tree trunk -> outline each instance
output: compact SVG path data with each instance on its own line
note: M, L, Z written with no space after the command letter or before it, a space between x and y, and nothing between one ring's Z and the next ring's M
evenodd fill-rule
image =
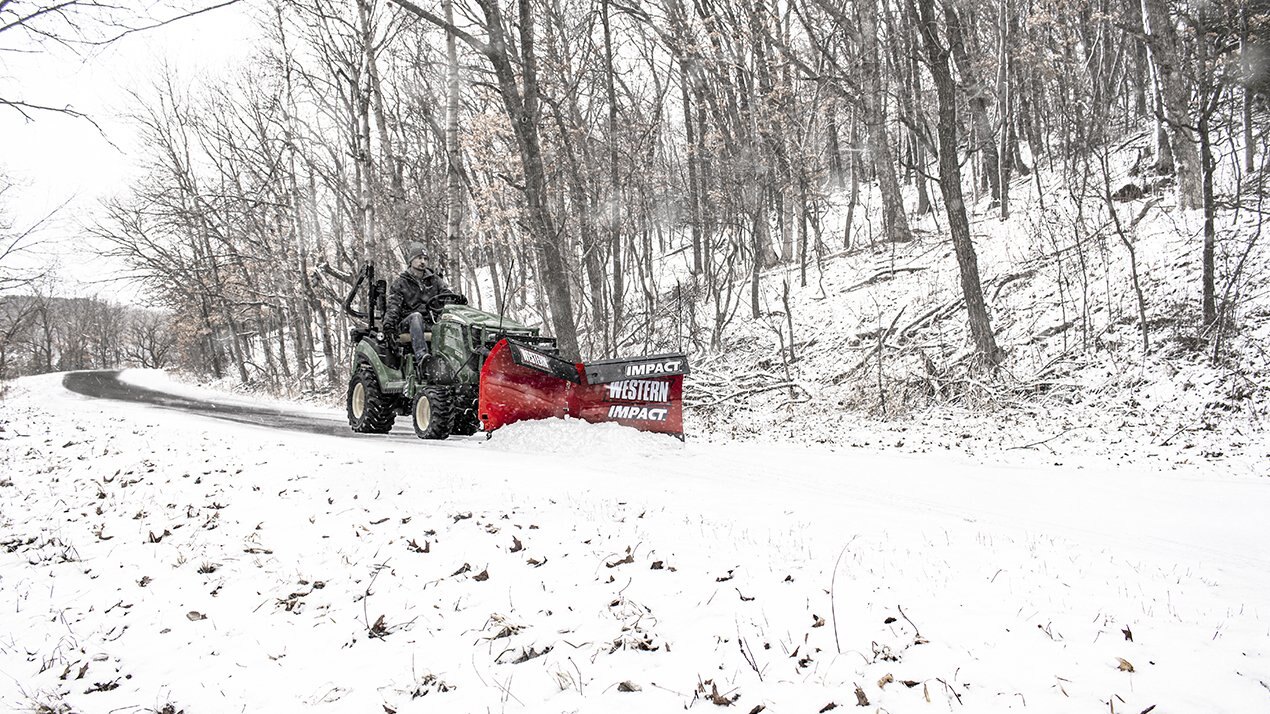
M455 281L459 280L460 272L458 264L462 242L461 230L465 201L462 183L461 150L458 131L460 102L460 85L457 52L457 39L453 32L447 31L446 36L447 68L448 72L445 139L447 162L447 246L445 252L448 259L447 268ZM453 24L453 0L444 0L443 5L446 22Z
M948 59L949 53L940 43L933 5L934 0L917 0L921 15L921 28L938 97L938 155L940 184L960 272L962 288L968 312L970 331L981 360L990 365L998 364L1003 356L995 341L983 296L976 256L971 236L962 193L960 168L957 156L957 139L956 94Z
M1215 299L1215 217L1216 211L1213 182L1213 175L1216 165L1212 150L1209 132L1210 119L1220 97L1221 88L1211 90L1212 99L1200 108L1199 126L1200 154L1202 177L1202 192L1204 219L1204 232L1202 254L1202 298L1203 328L1211 328L1217 320L1217 313ZM1207 41L1201 37L1200 43Z
M962 19L951 3L944 3L944 12L950 50L966 87L967 99L974 125L973 135L982 159L987 180L994 200L1000 200L1000 179L999 158L987 109L987 90L980 81L971 61L965 44L966 32L962 25ZM939 152L943 155L942 145Z
M615 76L609 0L603 0L602 16L605 56L605 80L608 105L608 149L610 190L609 221L609 239L612 279L612 343L615 348L621 332L623 321L624 280L622 261L622 239L623 197L620 183L617 144L618 116L615 88Z
M878 29L876 0L864 0L858 5L863 56L861 66L867 90L863 99L870 155L879 181L879 186L882 197L884 226L889 241L896 242L908 242L913 239L905 210L886 128L885 94L883 90L877 35Z
M678 58L678 63L684 124L686 137L687 169L687 193L693 257L692 270L694 275L702 273L702 223L698 163L698 150L689 82L689 74L686 67L686 58L681 54Z
M998 83L998 91L1000 98L1001 141L999 154L1000 188L1000 217L1003 221L1009 218L1009 184L1013 162L1012 139L1013 139L1011 106L1013 89L1011 82L1012 74L1010 70L1011 20L1009 16L1008 0L1001 0L998 28L1000 36Z
M546 291L549 296L552 322L558 347L566 360L579 357L576 324L573 313L568 269L555 224L547 203L547 182L538 129L540 111L536 56L534 52L534 19L530 0L518 0L523 96L506 48L501 13L493 1L483 3L487 16L492 47L499 48L490 57L494 65L503 102L516 136L525 178L525 196L531 224L534 229Z
M1168 10L1167 0L1142 0L1144 27L1149 52L1162 100L1163 116L1177 169L1176 191L1178 204L1183 209L1201 208L1203 204L1201 180L1201 168L1189 112L1190 96L1182 71L1177 35Z
M1254 154L1253 95L1250 86L1252 82L1253 67L1249 49L1249 36L1248 5L1246 1L1240 8L1240 59L1243 78L1242 87L1242 121L1244 172L1251 175L1255 170Z
M750 298L752 317L756 319L761 316L760 293L760 279L763 266L763 257L768 241L768 221L765 208L766 198L760 188L758 202L759 206L754 212L752 220L752 235L753 267L751 275Z

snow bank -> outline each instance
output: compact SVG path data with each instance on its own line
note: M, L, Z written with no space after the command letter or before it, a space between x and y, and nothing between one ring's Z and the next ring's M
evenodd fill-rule
M628 456L676 453L683 450L683 443L670 436L645 432L615 423L594 424L571 418L516 423L499 429L491 435L487 448L512 452L562 454L583 454L597 456Z

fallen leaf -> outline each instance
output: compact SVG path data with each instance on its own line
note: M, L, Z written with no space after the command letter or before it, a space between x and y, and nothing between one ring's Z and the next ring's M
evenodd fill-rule
M629 547L626 548L626 557L611 563L606 563L606 567L613 568L625 564L635 563L633 553Z
M660 570L664 569L664 565L663 561L654 561L651 565L650 569L655 570Z
M119 686L118 679L104 683L98 682L84 692L86 694L100 692L108 692L118 688Z
M513 664L519 664L547 654L554 648L550 646L546 646L543 650L539 651L534 647L532 646L526 651L522 651L521 655L512 661Z
M488 580L489 578L488 570L486 568L472 578L478 582L483 582Z
M886 684L894 682L893 674L888 673L878 680L878 688L884 688Z
M870 703L864 691L856 684L855 691L855 695L857 699L857 705L862 707L869 706Z
M465 573L470 572L471 568L470 564L464 563L461 567L452 574L452 577L460 575Z
M752 710L750 710L749 714L759 714L765 710L767 706L760 704L755 706Z
M1127 626L1121 631L1126 641L1133 642L1133 634L1129 626Z
M1131 673L1135 672L1134 666L1128 661L1122 658L1116 657L1119 663L1118 668L1119 670Z
M831 701L820 709L821 710L817 710L822 714L826 712L837 708L838 705L834 702Z
M513 536L513 544L511 548L510 547L510 552L518 552L523 550L523 546L521 542L516 536Z
M711 702L717 706L730 706L741 697L739 693L734 694L730 697L722 695L718 692L717 685L711 682L711 693L708 698Z
M637 684L627 681L622 681L617 687L617 691L622 692L638 692L643 689Z
M814 622L812 626L813 628L817 628L825 626L825 621L823 617L813 614Z
M421 553L430 553L430 541L425 540L424 546L419 546L415 540L411 539L407 544L407 548L410 552Z
M189 611L187 614L187 619L191 621L199 621L207 619L205 615L197 611Z

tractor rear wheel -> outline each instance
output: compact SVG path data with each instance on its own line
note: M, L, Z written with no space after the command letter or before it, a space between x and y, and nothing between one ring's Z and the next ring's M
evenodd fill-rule
M415 432L418 437L424 439L445 439L451 434L453 415L453 391L447 386L428 385L421 388L414 398L411 412Z
M396 416L391 397L383 393L373 367L362 361L350 381L347 397L347 413L349 424L356 433L387 433L391 430Z

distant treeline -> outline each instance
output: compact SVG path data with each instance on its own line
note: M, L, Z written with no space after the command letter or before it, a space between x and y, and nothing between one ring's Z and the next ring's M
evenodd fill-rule
M133 367L164 368L197 356L197 349L190 355L188 339L198 337L178 328L170 318L158 312L128 307L94 297L59 298L38 294L0 296L0 379L58 371Z

